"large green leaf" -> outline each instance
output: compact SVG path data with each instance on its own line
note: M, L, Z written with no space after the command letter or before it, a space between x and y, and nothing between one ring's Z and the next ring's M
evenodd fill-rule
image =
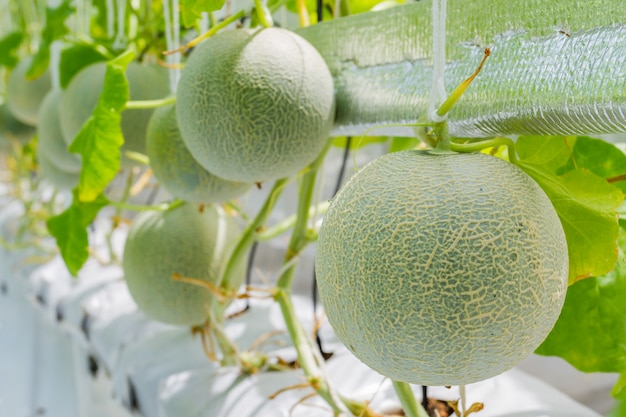
M623 251L626 247L626 232L621 231L619 262L613 271L603 276L590 278L576 283L568 288L565 304L557 323L548 337L537 350L538 354L560 356L582 371L589 372L626 372L626 257ZM626 381L622 380L622 388Z
M49 66L50 56L50 47L53 42L62 38L69 32L69 28L65 24L66 19L75 11L71 4L71 0L64 0L58 7L54 8L46 7L46 25L43 30L41 36L41 43L26 74L27 79L33 79L37 78L43 74Z
M109 202L102 194L90 202L79 202L76 190L74 190L74 198L73 203L70 207L60 214L52 217L47 221L47 225L50 232L55 238L63 259L68 269L72 275L76 276L78 272L89 256L88 247L89 245L87 227L91 224L102 207L106 206Z
M617 209L623 201L624 196L620 189L613 186L589 170L582 168L571 170L560 176L555 175L559 165L567 162L567 158L559 144L566 143L562 138L546 138L544 142L553 142L542 149L543 155L538 152L530 152L537 139L533 137L519 137L517 145L521 157L518 165L539 184L551 200L561 220L567 238L569 261L569 284L581 279L605 274L612 270L617 258L617 240L619 231Z
M611 392L614 397L622 399L623 401L624 410L626 411L626 369L623 370ZM626 415L625 413L621 416Z
M0 39L0 67L4 66L10 69L16 66L19 61L19 56L18 58L17 52L21 44L24 39L24 34L21 32L13 32Z
M61 53L59 69L60 75L60 86L65 89L73 77L84 68L97 62L106 61L107 57L94 46L85 44L77 44L64 49Z
M612 144L602 140L588 137L578 137L572 145L571 152L571 157L568 161L559 171L559 173L566 172L573 169L580 168L584 168L588 169L595 174L606 179L622 179L613 183L624 192L626 192L626 154Z
M193 26L197 19L201 17L201 12L209 12L221 9L225 5L225 0L182 0L180 4L180 8L183 24L185 27L189 27Z
M540 166L552 174L563 173L562 167L567 164L571 157L571 148L575 145L577 138L572 136L523 136L518 139L515 147L518 155L527 164L531 164Z
M77 199L82 202L92 201L100 195L119 170L121 157L120 148L124 142L121 126L121 113L129 97L129 88L125 73L126 67L134 57L134 53L129 51L110 61L107 65L103 89L96 107L92 115L86 122L69 148L69 152L78 153L82 156L82 167L78 187Z

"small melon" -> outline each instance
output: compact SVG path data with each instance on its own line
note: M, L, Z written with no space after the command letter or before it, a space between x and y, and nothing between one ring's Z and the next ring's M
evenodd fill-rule
M313 161L325 147L335 114L333 79L325 62L315 48L297 34L281 28L267 28L258 30L241 29L224 31L202 43L191 55L182 74L177 93L177 115L183 139L194 158L209 171L224 179L254 183L293 175Z
M26 74L32 61L32 57L28 57L19 62L17 66L11 71L7 84L7 101L10 111L16 118L24 123L34 126L37 124L37 119L39 107L43 99L51 87L51 79L48 71L39 77L33 80L26 80Z
M320 296L330 322L339 338L361 360L375 370L392 379L423 385L459 385L473 383L499 374L514 366L534 351L549 333L558 317L564 301L568 279L568 260L566 240L559 218L547 196L529 176L512 164L484 154L461 154L406 151L386 155L369 164L352 177L334 199L320 230L316 256L316 267Z
M202 167L190 154L183 141L177 123L175 105L170 105L156 109L148 126L146 149L150 161L150 165L158 181L169 193L178 198L188 201L202 203L215 203L228 201L239 196L244 193L250 188L251 184L224 180L212 174Z
M71 144L83 125L92 114L97 104L103 86L106 69L106 63L100 62L85 68L72 78L62 97L60 104L60 112L61 126L66 142ZM132 62L127 67L126 75L128 80L131 100L152 100L164 98L169 94L169 87L166 70L155 65L148 65ZM145 154L145 145L147 125L154 109L133 109L123 111L121 124L125 142L122 150L129 150Z
M0 104L0 146L4 147L8 141L15 140L22 144L26 144L35 134L35 129L33 126L23 123L14 117L12 113L10 112L6 103Z
M206 281L217 285L223 269L237 238L239 230L233 219L218 205L209 205L200 210L197 205L186 204L164 211L142 212L133 220L124 249L123 266L125 277L130 293L140 309L146 314L156 320L169 324L190 326L202 324L207 320L210 306L213 301L214 294L205 287L173 280L174 274ZM246 264L242 262L235 274L236 278L243 282Z
M79 173L68 172L57 167L50 159L47 153L42 150L39 142L38 141L36 152L41 176L51 184L56 187L63 190L69 190L75 187L79 181Z
M47 159L59 169L71 173L79 174L81 167L81 160L79 155L69 152L67 148L68 146L64 139L61 131L59 115L59 104L63 91L54 89L50 91L44 99L40 107L38 118L39 122L37 128L40 152L45 153Z

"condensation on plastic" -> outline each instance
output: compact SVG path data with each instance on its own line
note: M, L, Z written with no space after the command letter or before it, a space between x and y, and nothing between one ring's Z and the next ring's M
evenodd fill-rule
M483 137L501 134L560 134L613 133L626 132L626 8L621 1L603 0L596 4L549 1L511 1L503 2L481 0L474 2L450 0L448 7L448 63L446 67L446 88L449 93L463 80L474 72L483 55L483 47L490 46L492 53L479 76L449 114L450 134L462 137ZM430 15L431 1L422 2L369 14L329 22L303 29L299 33L316 46L327 62L334 76L337 102L337 119L333 135L362 135L369 127L384 126L368 134L413 136L411 127L384 127L385 124L415 123L427 110L432 81Z

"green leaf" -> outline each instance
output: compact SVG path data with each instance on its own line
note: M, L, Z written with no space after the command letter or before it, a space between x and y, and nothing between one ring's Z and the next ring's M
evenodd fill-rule
M622 417L626 416L626 400L620 400L622 401L618 401L615 407L610 413L607 417Z
M515 148L520 159L526 163L540 166L551 173L556 174L571 158L571 150L576 142L576 137L568 136L520 136L517 141Z
M106 61L107 57L93 46L85 44L80 44L66 48L61 52L59 69L60 75L60 84L61 88L65 89L73 77L84 68L97 62Z
M68 269L73 276L76 276L78 272L89 256L88 247L89 245L87 228L93 221L100 210L110 202L101 194L91 202L79 202L76 190L74 190L74 198L73 203L70 207L60 214L52 217L47 221L47 225L50 232L55 238L63 259Z
M553 355L562 357L578 369L587 372L626 372L626 258L624 254L626 247L626 232L621 230L619 262L613 271L603 276L580 281L569 287L562 312L552 331L535 353L543 355ZM623 377L614 392L621 395L626 381Z
M134 52L128 51L108 63L102 92L97 105L92 115L85 123L69 148L69 152L78 153L82 156L83 163L78 186L77 201L86 202L95 200L103 191L119 170L121 157L119 148L124 144L124 140L121 129L121 113L129 97L129 88L125 73L126 67L134 57Z
M24 34L21 32L14 32L7 35L0 40L0 67L4 66L10 69L16 66L19 61L19 56L18 58L17 52L24 39Z
M605 141L588 137L578 137L575 142L572 148L572 154L567 163L559 171L560 174L577 168L585 168L597 175L606 179L612 178L622 180L612 183L626 193L626 155L614 145Z
M26 74L26 79L35 79L39 77L45 72L49 65L50 57L50 47L53 42L62 38L71 31L65 24L66 19L75 11L71 4L71 0L65 0L56 8L46 7L46 25L43 30L41 36L41 42L38 51L34 56L29 69Z
M613 397L618 398L622 400L622 406L625 412L626 410L626 402L623 400L626 400L626 370L623 370L618 379L611 392ZM620 414L620 416L626 415L626 414Z
M183 25L186 27L190 27L194 25L197 19L201 18L201 13L215 11L220 9L225 5L225 0L181 0L180 7Z
M619 232L617 209L624 200L622 191L587 169L579 168L559 176L555 173L570 160L569 146L573 141L560 137L544 137L542 141L537 137L524 136L519 138L516 145L520 157L518 165L539 184L551 200L560 218L567 238L569 261L569 281L570 285L580 279L603 275L612 270L617 258L617 240Z
M350 142L350 149L355 150L373 143L380 143L385 142L390 138L386 136L360 136L358 137L351 137ZM332 141L332 146L340 148L345 148L348 140L346 136L334 137Z
M390 145L389 152L395 152L414 149L417 147L420 142L419 138L413 137L393 137Z

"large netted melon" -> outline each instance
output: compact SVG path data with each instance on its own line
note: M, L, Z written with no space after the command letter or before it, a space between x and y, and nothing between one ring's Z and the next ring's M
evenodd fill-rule
M22 144L26 144L35 134L35 129L33 126L23 123L14 117L12 113L10 112L6 103L0 104L0 147L8 146L8 142L14 140Z
M385 155L363 168L346 184L333 201L320 230L316 258L316 268L320 295L329 320L337 335L358 358L378 372L396 380L425 385L458 385L476 382L496 375L514 366L534 351L549 333L560 313L567 288L568 266L567 246L560 220L547 196L532 179L514 165L484 154L437 154L414 150Z
M101 62L89 66L80 71L71 81L63 95L60 104L60 112L61 126L66 142L70 145L95 108L102 90L107 63ZM164 98L169 94L169 85L166 71L159 66L143 64L132 62L127 66L126 75L128 80L131 100L152 100ZM145 153L145 142L147 126L154 109L133 109L123 111L121 124L125 142L122 149Z
M32 58L28 57L19 62L17 66L12 70L7 83L7 101L10 111L16 118L24 123L31 125L36 126L39 107L43 99L51 87L51 81L49 72L47 71L39 77L33 80L26 80L26 73L31 65Z
M214 295L209 289L198 285L172 280L174 274L197 279L217 284L239 231L234 221L221 207L214 205L205 206L201 211L197 205L185 204L164 212L156 211L141 213L133 220L124 249L123 268L130 293L140 309L145 313L156 320L171 324L188 326L202 324L207 320ZM245 273L245 262L241 263L234 275L239 282L243 281Z
M188 151L181 137L177 122L175 104L156 109L148 126L146 149L154 175L162 186L172 195L186 201L202 203L215 203L228 201L239 196L244 193L250 188L251 184L224 180L210 173L199 164Z
M254 31L245 29L225 31L205 41L193 52L182 74L177 93L177 110L179 124L184 141L195 159L209 171L225 179L244 182L259 182L293 175L314 160L324 147L334 119L334 94L332 77L325 62L314 47L293 32L277 28L268 28Z
M81 161L79 155L69 152L67 148L68 146L63 137L60 125L59 112L59 103L63 91L54 89L50 91L43 100L39 110L37 131L40 151L45 154L46 158L59 169L69 173L79 173L81 168Z

